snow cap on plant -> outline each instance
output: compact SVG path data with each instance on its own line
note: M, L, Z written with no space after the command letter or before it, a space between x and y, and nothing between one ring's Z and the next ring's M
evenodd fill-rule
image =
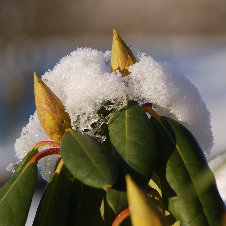
M103 52L92 49L84 48L79 48L63 58L60 61L51 71L47 71L42 77L48 86L61 100L70 116L72 129L88 132L88 134L95 137L95 131L104 123L108 123L110 119L101 117L97 112L102 107L108 109L120 109L125 106L127 99L134 100L140 104L151 103L159 115L168 116L178 121L188 128L196 138L207 155L210 151L213 144L213 140L210 122L210 114L203 101L197 88L186 78L179 73L172 65L155 61L152 57L142 54L137 55L137 61L131 51L118 34L117 31L113 30L113 38L112 55L110 51ZM29 122L23 129L20 138L17 139L15 145L16 155L19 159L23 158L31 147L41 140L48 140L37 115L38 111L30 118ZM51 164L56 164L56 158L52 157L48 157L48 166L44 167L49 175ZM68 122L62 132L70 125ZM65 109L61 106L61 110ZM95 128L91 127L95 124ZM124 76L129 74L131 76Z
M35 98L36 110L40 121L47 135L53 140L59 143L60 143L62 137L66 129L71 128L71 122L69 114L66 112L64 106L62 102L52 91L38 76L35 71L34 73L34 90Z

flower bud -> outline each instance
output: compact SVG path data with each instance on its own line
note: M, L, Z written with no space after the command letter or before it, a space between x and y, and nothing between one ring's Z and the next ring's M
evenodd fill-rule
M57 142L60 142L62 137L65 132L66 129L71 128L71 121L69 115L65 110L65 108L62 102L51 90L38 76L34 71L34 90L35 98L36 110L40 121L45 131L49 137L53 140Z
M165 218L159 210L157 206L152 200L148 198L145 194L136 184L131 178L128 174L126 177L127 191L128 200L131 217L132 225L135 226L148 226L152 225L159 226L167 226L168 224Z
M114 28L113 30L113 39L112 46L111 65L111 71L119 70L121 72L122 76L125 76L129 75L128 67L132 65L137 62L135 57L132 52L119 35L117 31Z

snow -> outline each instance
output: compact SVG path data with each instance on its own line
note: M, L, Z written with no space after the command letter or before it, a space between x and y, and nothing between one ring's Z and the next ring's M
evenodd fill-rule
M222 154L221 154L215 158L209 161L210 168L211 168L214 173L216 180L217 186L220 194L223 200L226 201L226 185L225 181L226 175L226 154L224 153Z
M82 131L86 129L91 129L92 122L97 122L101 126L102 120L97 113L98 109L110 100L112 104L112 108L120 108L124 106L127 98L135 100L141 104L146 103L153 103L159 114L169 116L179 121L187 127L194 135L207 155L209 154L213 144L213 140L210 123L210 114L205 105L196 87L186 78L181 75L173 66L168 63L159 63L149 56L142 54L137 55L138 62L129 68L130 75L122 78L119 72L110 73L110 51L103 52L86 48L78 48L78 49L62 59L52 70L46 72L42 77L44 81L62 101L71 118L73 127ZM22 159L29 150L40 140L50 140L45 134L42 128L36 113L30 117L29 123L23 128L20 138L16 139L15 146L16 154L17 158ZM53 158L45 161L49 164L41 164L44 171L43 175L50 175L57 158Z
M34 114L35 115L30 116L30 118L28 123L22 130L20 138L16 140L15 144L16 156L19 159L23 159L27 153L27 152L31 150L34 145L40 141L45 140L50 140L46 134L45 134L37 115L36 111Z
M158 63L151 58L142 54L140 57L140 61L131 67L130 85L129 96L131 99L138 100L144 100L144 102L153 103L161 108L159 110L161 115L166 115L178 120L188 128L194 135L205 152L209 154L213 144L213 140L210 122L210 114L206 107L205 103L203 102L198 90L189 80L180 74L176 68L168 63Z

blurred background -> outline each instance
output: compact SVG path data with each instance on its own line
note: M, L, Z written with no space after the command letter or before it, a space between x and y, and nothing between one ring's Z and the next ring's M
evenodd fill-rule
M16 138L20 136L21 129L28 122L29 116L35 112L33 89L33 71L35 70L41 75L47 70L52 68L61 58L79 47L91 47L102 51L111 50L112 28L118 29L121 35L134 52L141 51L149 54L158 61L168 61L176 65L183 74L192 81L199 90L212 115L212 124L215 141L215 145L208 159L212 168L219 161L226 150L226 49L226 1L222 0L180 0L126 0L122 1L118 0L111 1L103 0L47 0L43 1L33 0L0 0L0 187L11 173L6 171L7 165L11 162L15 162L14 154L14 143ZM226 200L226 168L216 173L217 181L222 197ZM33 210L38 202L39 192L34 200ZM45 183L40 179L40 192ZM31 225L31 219L26 225Z

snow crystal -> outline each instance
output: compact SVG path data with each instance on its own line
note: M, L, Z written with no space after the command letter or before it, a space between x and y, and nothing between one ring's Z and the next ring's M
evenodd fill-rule
M139 62L133 65L129 69L131 73L128 80L129 82L129 90L128 94L130 98L142 103L153 103L157 108L159 114L171 117L179 121L187 127L194 135L206 153L209 153L213 144L213 140L210 122L210 114L199 93L198 89L186 78L180 74L174 66L167 63L158 63L151 58L142 54L140 57Z
M22 130L20 138L17 139L14 146L16 151L16 157L21 160L22 159L24 158L28 151L30 151L34 145L40 141L45 140L50 140L50 139L45 133L38 118L37 114L35 111L34 115L30 116L29 122Z
M220 194L226 205L226 182L225 184L226 176L226 163L225 165L226 159L226 153L222 153L213 159L211 159L209 163L210 167L214 173L215 175L217 186Z
M51 177L53 177L57 162L59 161L59 155L54 155L56 154L45 157L40 160L39 159L38 165L41 169L41 175L44 180L49 181L53 178Z
M16 169L17 163L9 163L9 164L6 169L6 170L14 173Z
M51 71L47 71L42 77L45 82L62 101L71 118L73 127L82 131L92 129L93 122L100 127L103 123L107 123L109 118L103 119L96 113L100 108L108 103L106 110L122 108L125 104L127 98L138 101L140 104L147 103L153 103L160 115L164 115L169 116L179 121L187 127L195 136L207 155L211 150L213 141L210 123L210 114L202 100L198 91L190 81L184 77L171 65L167 63L159 63L150 57L143 54L139 54L137 63L129 67L130 75L122 78L119 72L110 73L110 51L103 52L86 48L80 48L63 58ZM20 138L16 140L15 147L17 158L22 159L26 154L38 141L45 140L49 140L42 128L36 113L31 117L28 124L23 129ZM45 161L43 174L47 180L53 169L57 159L53 157ZM103 141L105 138L95 134L95 129L88 133Z

